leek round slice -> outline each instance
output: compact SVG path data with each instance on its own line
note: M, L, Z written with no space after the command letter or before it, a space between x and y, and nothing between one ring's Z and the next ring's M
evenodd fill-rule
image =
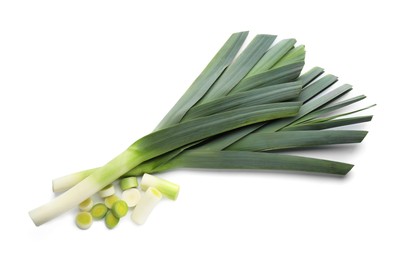
M114 194L115 194L115 189L113 185L114 184L110 184L108 185L101 190L98 192L100 193L98 193L101 198L105 198Z
M89 198L79 204L79 209L82 211L87 211L91 210L91 209L93 206L93 202L91 198Z
M126 202L122 200L117 200L113 205L111 210L113 215L118 218L122 218L123 217L127 214L128 210L128 206Z
M128 207L135 207L139 201L141 197L140 191L139 190L135 188L131 188L124 191L123 190L122 196L122 200L123 200L127 203Z
M93 221L92 218L91 214L88 212L84 212L84 211L78 213L75 220L76 224L80 229L85 230L91 227Z
M106 205L102 203L97 203L99 204L94 205L91 210L90 213L94 219L99 220L104 218L108 210L107 206Z
M106 197L104 201L106 206L107 206L107 208L111 209L114 203L120 199L117 195L113 194L115 195L112 195L108 197Z
M120 219L113 215L112 211L108 211L105 217L105 224L108 229L112 229L116 227L118 224Z

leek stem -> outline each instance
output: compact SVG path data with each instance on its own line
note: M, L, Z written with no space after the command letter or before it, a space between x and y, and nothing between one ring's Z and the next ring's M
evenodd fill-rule
M63 192L71 188L94 172L94 171L98 169L99 168L95 168L91 169L75 173L60 177L56 179L52 180L52 188L55 193Z
M83 201L90 197L109 184L110 184L124 174L142 162L143 158L134 150L127 150L97 170L75 186L46 204L43 205L29 212L29 214L34 223L38 226L66 212L75 207Z

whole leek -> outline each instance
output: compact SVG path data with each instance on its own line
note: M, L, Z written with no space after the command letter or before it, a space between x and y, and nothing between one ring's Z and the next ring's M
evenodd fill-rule
M329 173L345 175L353 165L332 161L266 152L293 148L361 142L367 132L338 130L329 132L319 130L333 127L370 121L372 116L339 119L335 116L325 116L364 98L355 98L349 101L334 103L335 100L352 89L350 85L343 85L324 95L318 95L333 84L338 79L331 75L318 78L324 71L320 68L314 68L300 76L304 64L305 52L304 46L294 47L295 39L284 40L272 45L276 37L271 35L258 35L238 57L236 57L248 33L240 32L232 35L204 70L152 133L138 140L122 153L103 166L57 179L53 181L54 192L71 188L50 202L33 210L29 214L36 225L40 225L69 210L116 180L123 176L138 176L146 172L153 173L183 167L198 168L245 169L278 169Z

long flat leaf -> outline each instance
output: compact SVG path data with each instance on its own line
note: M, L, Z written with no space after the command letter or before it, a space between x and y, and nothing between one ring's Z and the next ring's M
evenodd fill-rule
M316 123L308 123L297 125L293 125L283 128L284 131L289 131L310 130L321 130L338 127L355 124L371 121L373 116L369 115L371 116L364 116L345 118Z
M272 85L287 82L294 80L299 76L302 69L304 65L304 62L295 62L297 63L292 63L278 68L269 70L244 79L235 87L231 90L230 94L242 91L245 91L269 85Z
M279 42L270 48L268 51L262 58L252 69L247 75L246 77L249 77L266 71L273 67L285 54L291 50L296 42L296 40L294 39L286 39Z
M201 99L208 90L219 77L224 70L228 67L235 57L245 40L249 32L240 32L232 35L223 46L203 71L192 84L179 100L160 122L156 128L158 130L168 126L173 125L179 122L185 114L197 101Z
M339 144L358 143L362 141L366 135L368 131L340 130L329 130L325 131L313 130L308 131L283 131L271 133L255 133L250 135L243 139L238 141L230 146L229 146L227 150L246 151L268 151L285 149L311 147L315 146Z
M319 97L313 99L306 103L300 108L299 113L295 117L291 117L286 119L277 120L273 122L266 124L257 130L257 132L274 132L278 131L287 126L295 122L299 119L328 103L332 102L352 89L352 85L345 84Z
M324 122L328 121L341 117L348 115L349 115L363 111L375 106L375 104L359 109L344 113L338 114L331 116L323 118L317 118L306 122L317 123Z
M315 119L322 116L323 115L330 113L334 111L345 107L352 104L360 101L366 98L366 96L362 95L360 95L334 104L330 104L319 109L314 111L296 122L296 124L304 123L305 122L309 120Z
M328 74L317 80L309 85L303 89L298 99L305 103L335 83L338 79L335 75Z
M231 65L230 65L199 102L201 104L208 102L214 99L219 97L226 96L230 91L234 87L243 79L252 68L261 58L275 40L276 36L272 35L257 35Z
M234 151L220 151L216 152L202 151L185 151L183 155L175 158L156 170L159 171L178 168L192 168L215 169L244 169L267 170L283 170L309 172L316 172L343 175L347 174L354 165L327 160L311 158L299 156L279 154L258 152Z
M224 134L222 134L213 138L209 141L204 143L197 148L196 149L209 151L208 150L214 151L221 150L225 148L244 137L265 125L265 123L261 123L259 124L251 125L234 130ZM302 80L297 81L301 83L303 88L309 84L309 82L322 73L322 69L317 67L312 69L305 73ZM287 124L283 124L282 128L283 127L292 122L289 118ZM282 119L276 121L282 121Z
M218 134L249 125L274 119L296 115L300 106L300 102L284 102L282 103L276 103L272 104L255 106L237 109L180 123L173 126L156 131L148 135L143 137L131 145L128 149L131 150L140 157L141 163L155 157L179 148L194 142L199 141Z
M322 74L324 73L324 69L319 67L314 67L302 75L301 74L297 80L297 82L300 82L303 86L304 87L308 85L311 82Z
M183 119L183 121L214 114L221 112L243 107L265 104L284 101L297 98L301 90L301 85L296 82L292 83L287 83L275 85L253 90L242 92L224 97L222 97L201 105L196 105L189 110Z

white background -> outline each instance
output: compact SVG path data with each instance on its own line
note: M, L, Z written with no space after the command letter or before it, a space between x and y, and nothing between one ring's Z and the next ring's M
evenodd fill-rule
M407 40L406 25L408 21L403 1L176 1L0 1L0 137L1 215L1 259L43 258L68 259L111 259L130 257L136 259L319 259L408 259L408 197L406 161L406 102ZM280 38L294 37L307 48L307 67L319 66L340 77L340 83L350 83L355 86L354 95L365 93L368 97L364 104L378 103L377 107L365 113L375 115L373 122L357 127L371 131L362 145L342 147L335 151L327 150L309 152L315 156L350 162L356 165L347 177L341 178L276 171L271 173L178 170L160 175L181 185L181 192L177 202L165 201L158 206L144 226L136 226L127 218L114 230L108 231L102 223L95 223L89 231L78 230L73 223L75 210L39 227L35 227L26 212L52 199L51 180L61 175L102 165L137 139L150 132L191 83L232 32L250 30L253 37L256 33L278 34Z

